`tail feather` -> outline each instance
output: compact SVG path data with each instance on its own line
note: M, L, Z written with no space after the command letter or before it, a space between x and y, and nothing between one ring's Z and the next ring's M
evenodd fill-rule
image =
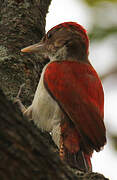
M69 121L64 121L61 127L60 145L60 156L61 160L62 160L66 161L68 165L69 165L73 168L75 168L81 171L88 172L86 171L91 171L92 167L91 168L91 163L90 158L92 154L92 149L90 148L87 149L89 150L85 152L82 150L84 150L81 143L81 138L77 131L74 127L73 124L69 124Z
M73 168L75 168L81 171L85 172L92 171L92 167L90 158L91 156L91 154L87 154L80 150L77 150L79 151L73 153L73 152L68 151L68 150L64 145L61 137L60 146L60 152L59 150L61 160L67 161L66 162L67 164Z
M85 154L85 153L80 150L76 153L72 153L65 151L65 161L73 168L75 168L81 171L88 172L88 171L92 171L91 161L90 160L90 156Z

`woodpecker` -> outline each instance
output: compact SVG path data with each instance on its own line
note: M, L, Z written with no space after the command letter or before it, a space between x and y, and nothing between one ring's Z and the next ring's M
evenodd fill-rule
M104 119L104 94L101 82L95 70L88 59L89 49L89 41L87 33L85 29L81 25L74 22L65 22L56 26L49 30L39 43L32 45L21 50L23 52L31 52L38 53L49 58L50 62L46 64L42 72L39 83L32 103L26 110L20 100L21 109L24 115L33 120L38 127L43 130L51 133L51 135L55 143L58 147L60 152L60 158L66 162L72 167L84 172L91 171L92 167L91 163L91 159L93 151L100 151L106 142L106 131L103 119Z

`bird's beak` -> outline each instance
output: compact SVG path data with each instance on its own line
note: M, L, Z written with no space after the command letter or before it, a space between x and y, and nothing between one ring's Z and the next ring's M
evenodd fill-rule
M36 52L43 53L45 50L45 43L41 42L36 44L35 44L22 49L21 48L21 52Z

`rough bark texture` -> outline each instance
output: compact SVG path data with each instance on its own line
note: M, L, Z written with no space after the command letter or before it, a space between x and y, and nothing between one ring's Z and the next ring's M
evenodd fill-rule
M23 101L29 105L34 94L37 83L43 65L40 62L40 58L35 55L25 54L21 53L20 51L22 48L40 41L40 40L45 32L45 26L46 20L45 22L46 15L48 11L48 7L51 1L52 0L0 0L0 56L0 85L7 96L11 99L16 96L20 85L25 82L25 90L23 96L24 97Z
M20 49L28 45L35 43L39 41L43 35L45 31L45 19L48 8L51 0L0 0L0 68L0 86L4 92L4 95L0 89L0 180L28 180L26 179L33 180L41 179L54 180L58 180L62 179L67 180L76 179L85 180L89 179L94 180L102 180L106 179L102 175L95 173L91 173L83 174L69 168L64 163L60 161L57 149L52 140L50 135L46 133L42 133L35 125L22 117L22 115L15 107L11 102L7 100L5 96L12 101L17 94L20 85L25 82L25 88L22 95L22 99L25 104L30 104L32 100L40 75L43 65L49 60L47 60L42 64L40 63L41 57L34 55L21 53Z

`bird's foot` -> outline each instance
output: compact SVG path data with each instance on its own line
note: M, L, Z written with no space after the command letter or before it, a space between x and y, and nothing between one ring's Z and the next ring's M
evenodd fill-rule
M13 102L15 105L16 103L23 114L26 110L25 106L23 105L20 99L21 91L22 93L22 88L24 87L25 83L21 85L17 95Z

